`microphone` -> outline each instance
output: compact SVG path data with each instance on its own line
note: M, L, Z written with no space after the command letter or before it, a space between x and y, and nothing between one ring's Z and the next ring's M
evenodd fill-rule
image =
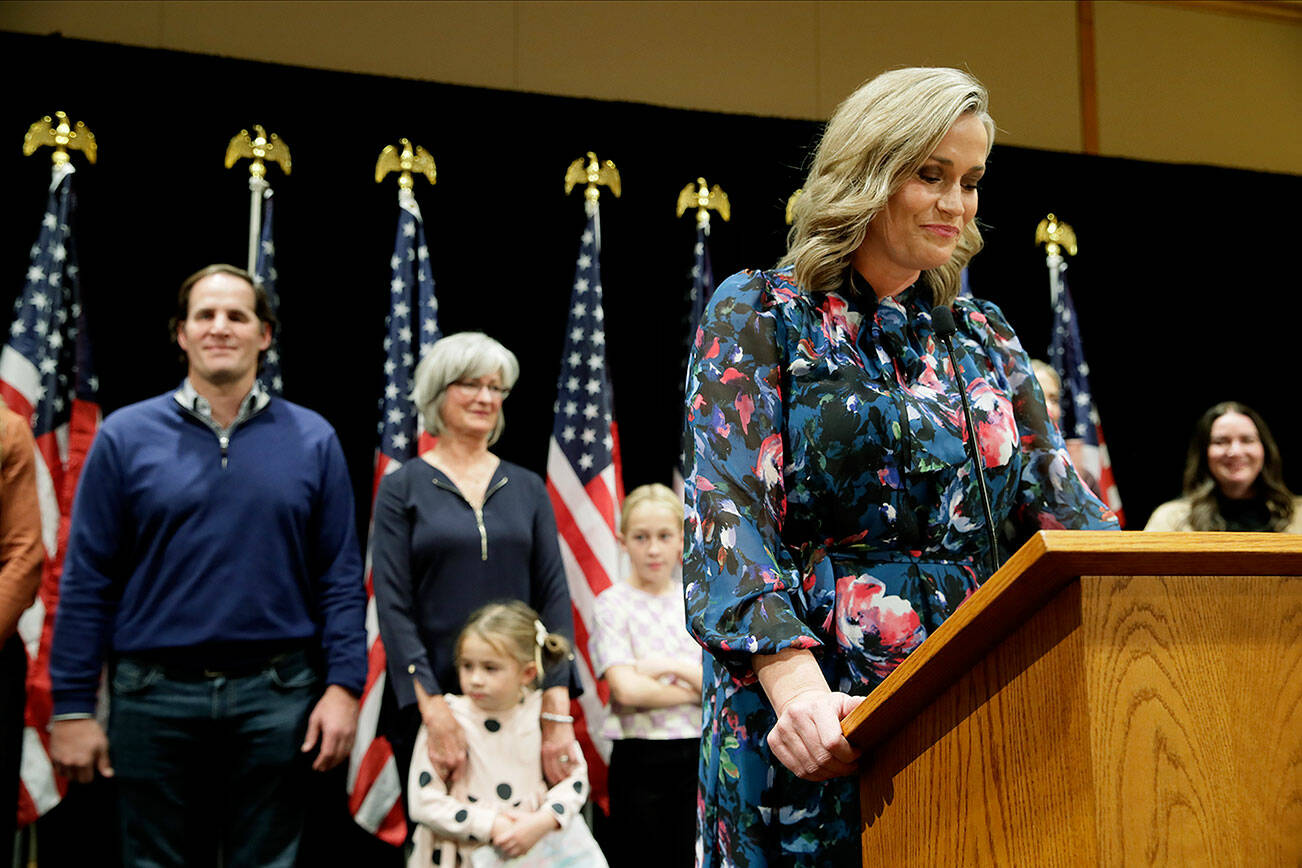
M988 490L983 465L978 450L978 435L971 411L961 370L954 353L951 338L957 331L951 307L942 305L934 307L931 313L935 332L945 345L958 386L965 419L969 434L966 445L968 456L976 473L990 549L989 556L991 575L998 569L998 548Z

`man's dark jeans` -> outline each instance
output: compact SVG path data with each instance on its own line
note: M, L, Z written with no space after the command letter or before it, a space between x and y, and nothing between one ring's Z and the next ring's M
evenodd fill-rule
M247 866L289 868L294 865L304 819L304 786L309 760L300 752L310 711L320 692L320 678L305 653L297 652L280 656L261 671L233 676L178 673L163 665L127 658L117 662L112 682L109 735L111 756L119 790L124 866Z

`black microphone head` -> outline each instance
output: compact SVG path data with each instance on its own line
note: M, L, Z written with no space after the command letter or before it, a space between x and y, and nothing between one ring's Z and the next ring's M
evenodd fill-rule
M941 305L933 308L931 312L934 330L939 337L947 338L956 333L956 326L950 306Z

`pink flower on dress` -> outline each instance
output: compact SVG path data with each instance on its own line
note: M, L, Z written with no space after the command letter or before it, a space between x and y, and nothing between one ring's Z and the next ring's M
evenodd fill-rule
M983 411L984 417L977 424L981 453L986 467L1001 467L1007 465L1020 439L1014 416L1012 404L1007 397L982 379L972 384L970 395L974 411Z
M919 617L908 601L898 596L886 596L884 583L870 575L847 576L837 579L836 598L836 635L840 646L868 656L876 669L880 663L902 659L922 642L923 636Z
M754 470L757 477L768 490L780 483L780 469L783 459L783 449L781 435L775 432L764 439L760 445Z
M847 302L839 296L833 293L828 293L822 309L823 319L823 329L830 343L838 343L842 335L846 336L852 342L857 341L858 325L858 319L849 315Z
M755 408L754 402L750 395L743 392L736 397L734 404L740 419L743 428L743 432L748 433L748 426Z

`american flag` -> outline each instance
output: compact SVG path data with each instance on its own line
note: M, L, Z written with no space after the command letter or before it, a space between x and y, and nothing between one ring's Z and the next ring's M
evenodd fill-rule
M691 274L692 282L688 290L688 300L683 344L681 348L681 360L679 378L680 395L685 408L687 366L696 331L715 286L708 243L710 232L709 221L698 221L693 264ZM685 463L684 457L680 451L679 464L674 470L672 485L675 492L682 496L685 489L683 470Z
M12 410L31 419L37 452L37 482L46 559L37 601L20 617L19 632L28 654L27 698L18 815L19 825L29 824L59 803L67 783L55 776L48 754L48 727L52 709L48 656L73 498L82 465L101 420L79 287L78 268L70 225L76 204L71 185L72 164L56 165L38 240L31 250L24 291L17 301L9 340L0 353L0 394Z
M278 312L278 296L276 290L277 273L274 262L275 252L273 233L273 192L269 185L263 194L264 200L260 237L253 273L256 280L263 286L272 312ZM260 378L265 388L270 392L278 395L282 393L283 388L278 341L278 336L273 335L273 339L263 358Z
M1089 369L1084 353L1075 309L1066 279L1067 263L1059 256L1049 256L1051 300L1054 312L1054 321L1048 359L1061 378L1061 428L1065 437L1078 439L1082 445L1078 455L1074 455L1082 471L1096 480L1096 491L1113 511L1124 527L1122 504L1115 481L1098 412L1093 401L1088 379Z
M600 272L600 231L599 204L585 199L588 217L577 259L547 462L547 487L555 515L573 610L577 663L585 694L574 704L575 728L587 760L594 801L606 808L606 774L611 744L599 735L608 693L606 685L594 677L588 645L595 598L618 579L619 548L616 536L620 504L623 498L617 430L613 417L613 399L606 364L604 318Z
M418 439L417 413L410 396L416 363L440 337L435 290L420 210L411 190L399 190L400 213L391 266L391 305L387 324L384 396L380 399L379 446L375 458L371 510L381 479L431 445L422 433ZM386 656L379 632L371 570L372 556L368 532L368 547L366 559L368 671L361 703L357 737L351 754L348 783L350 809L357 823L386 842L400 847L407 833L399 776L391 745L385 737L377 733L386 676Z

